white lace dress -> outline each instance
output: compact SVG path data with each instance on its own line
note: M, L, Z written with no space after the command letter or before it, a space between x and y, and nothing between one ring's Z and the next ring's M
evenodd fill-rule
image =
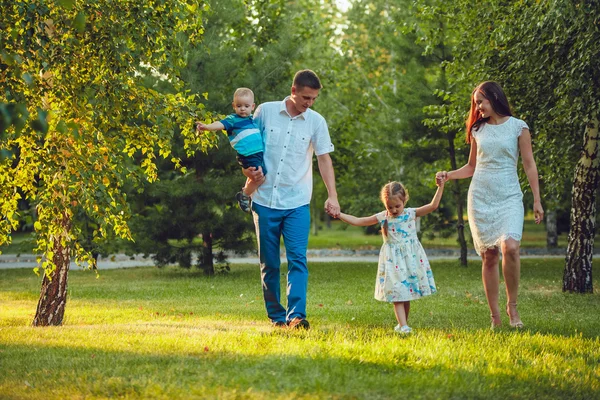
M487 249L499 247L502 242L510 238L520 241L522 237L524 216L523 197L519 182L517 171L517 164L519 156L519 150L518 141L523 129L529 129L525 121L511 117L500 125L483 124L478 131L473 130L472 135L477 145L476 166L468 192L468 214L469 224L476 252L480 254Z

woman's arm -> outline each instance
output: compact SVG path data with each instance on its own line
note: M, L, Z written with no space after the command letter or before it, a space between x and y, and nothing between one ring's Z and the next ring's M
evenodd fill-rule
M468 162L462 167L456 170L450 171L441 171L436 173L436 180L438 183L442 181L445 182L449 180L454 180L468 178L473 176L475 169L476 165L477 149L477 145L476 141L472 138L471 144Z
M533 208L535 221L538 224L542 222L544 215L544 211L541 204L541 200L539 188L539 179L537 167L533 155L530 131L527 129L523 129L520 137L519 138L519 147L522 159L522 163L532 191L534 200Z
M418 208L415 210L416 214L416 217L420 217L428 214L432 212L438 208L443 194L444 187L444 183L441 182L437 189L432 201L428 204Z
M357 217L347 214L339 212L339 219L351 225L358 226L367 226L374 225L378 223L377 217L375 215L367 217Z

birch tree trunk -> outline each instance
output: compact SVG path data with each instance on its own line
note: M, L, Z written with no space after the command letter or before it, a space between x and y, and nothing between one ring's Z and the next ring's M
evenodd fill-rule
M49 276L44 274L39 301L33 322L33 326L61 326L63 321L67 298L67 292L68 272L70 264L70 250L68 245L63 245L61 236L54 239L54 248L53 261L56 267L55 271ZM63 231L68 233L70 226L70 219L65 215L62 220Z
M592 268L593 245L595 233L596 201L596 193L598 186L600 174L599 169L600 165L598 120L596 117L586 128L582 153L576 168L573 186L570 229L563 281L563 291L583 293L593 293Z

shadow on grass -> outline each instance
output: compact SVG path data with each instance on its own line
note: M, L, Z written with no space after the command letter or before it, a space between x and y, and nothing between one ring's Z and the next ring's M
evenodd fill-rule
M326 349L308 351L307 355L269 354L260 356L233 351L215 351L200 341L197 346L184 349L181 354L153 354L152 349L138 349L134 351L109 351L87 348L4 344L1 348L3 359L0 387L6 397L50 398L93 397L141 397L198 398L204 397L267 398L396 398L407 396L430 398L592 398L599 394L588 382L571 377L564 379L542 368L536 369L536 373L526 374L519 364L507 369L505 364L473 371L472 365L464 366L458 364L450 366L429 361L426 366L405 346L400 350L393 351L379 362L365 362L358 353L351 353L345 357L329 356Z

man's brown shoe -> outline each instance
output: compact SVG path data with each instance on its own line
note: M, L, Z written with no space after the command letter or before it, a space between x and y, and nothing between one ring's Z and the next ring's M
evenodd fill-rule
M288 322L288 327L291 329L303 329L307 330L311 327L310 326L309 322L305 319L299 318L300 317L296 317L294 318Z

